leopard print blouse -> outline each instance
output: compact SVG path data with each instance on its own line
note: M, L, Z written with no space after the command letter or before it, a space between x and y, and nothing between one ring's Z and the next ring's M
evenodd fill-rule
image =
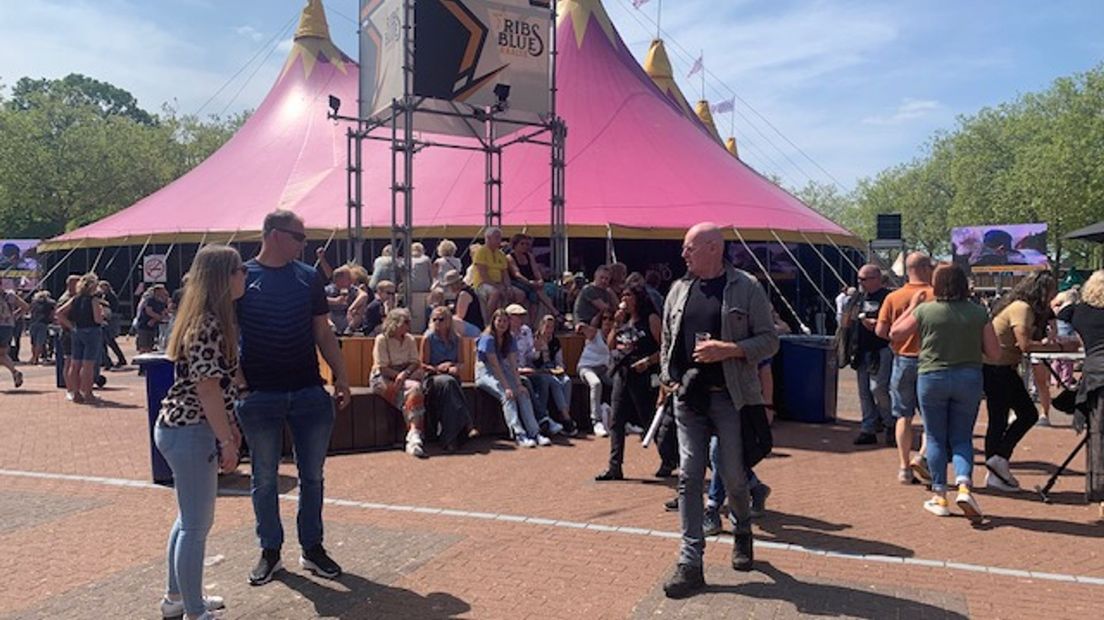
M225 410L232 421L234 420L234 403L238 396L237 388L233 380L238 366L229 364L222 352L223 335L216 318L207 313L183 356L175 362L175 381L163 400L157 424L164 427L180 427L206 422L196 385L204 379L217 378L222 392Z

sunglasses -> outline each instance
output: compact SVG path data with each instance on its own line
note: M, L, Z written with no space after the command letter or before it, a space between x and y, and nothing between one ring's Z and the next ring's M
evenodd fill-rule
M442 322L446 321L445 317L434 317L430 320L435 323Z
M275 228L275 230L282 232L288 235L293 238L296 242L303 243L306 239L306 234L302 232L297 231L283 228Z

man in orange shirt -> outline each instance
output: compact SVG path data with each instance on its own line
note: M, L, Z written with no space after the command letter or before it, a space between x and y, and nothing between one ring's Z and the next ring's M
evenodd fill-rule
M931 480L925 457L926 436L922 435L920 452L916 459L910 460L910 455L913 437L912 418L918 408L917 393L917 373L921 342L918 332L903 339L889 342L893 353L893 363L890 385L892 412L895 419L895 435L899 459L898 481L904 484L911 484L916 477L926 484ZM913 298L919 291L924 291L927 300L933 299L932 279L933 271L931 259L923 252L913 252L906 258L906 272L908 280L904 286L887 295L879 311L875 332L880 337L888 339L891 326L896 319L903 314Z

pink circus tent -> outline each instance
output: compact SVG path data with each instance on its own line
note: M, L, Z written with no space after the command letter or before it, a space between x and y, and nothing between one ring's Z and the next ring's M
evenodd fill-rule
M733 157L667 94L661 91L633 57L598 0L559 0L559 109L567 124L566 217L570 237L605 237L610 230L622 238L679 238L691 224L707 219L739 230L746 239L773 240L774 232L787 241L825 241L854 246L860 241ZM358 65L333 45L319 0L309 0L301 19L292 50L273 88L243 127L223 147L184 176L128 208L48 242L49 249L111 245L255 238L264 215L275 208L291 209L302 216L314 238L347 232L346 181L346 126L325 119L329 94L335 95L352 108L357 99ZM483 224L484 164L482 153L428 147L415 156L414 235L474 235ZM549 153L546 147L522 144L508 148L503 157L503 225L542 234L549 230ZM365 142L364 221L367 236L389 236L391 161L388 142Z

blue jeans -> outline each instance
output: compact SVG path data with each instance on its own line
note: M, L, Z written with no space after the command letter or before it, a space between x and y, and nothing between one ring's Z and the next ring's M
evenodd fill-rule
M554 375L546 373L536 373L528 377L533 387L533 402L538 419L554 417L554 413L564 413L570 418L569 412L571 388L571 378L565 375ZM554 406L554 411L549 409Z
M318 386L289 392L273 392L261 391L249 393L238 404L237 413L250 450L252 472L251 495L257 525L255 529L262 549L280 549L285 538L279 512L278 469L281 456L285 423L290 427L298 473L299 497L297 521L298 537L301 546L305 551L323 542L323 468L334 422L334 409L332 397L322 387Z
M973 465L973 451L972 436L983 392L982 369L972 367L958 367L919 374L918 380L919 401L927 439L926 457L932 478L932 489L936 492L945 492L947 487L946 467L949 459L953 461L956 483L970 484Z
M205 611L203 596L203 567L206 539L213 521L217 488L218 456L215 435L207 423L168 428L157 426L154 431L155 443L172 470L179 512L168 538L167 549L167 593L181 595L187 614L199 615Z
M682 536L679 563L701 567L705 546L703 527L704 508L702 500L705 470L709 457L710 437L715 434L718 440L720 472L714 472L724 480L729 497L729 505L736 518L736 531L741 532L750 531L750 501L745 474L741 433L741 416L726 391L710 392L710 404L706 412L698 412L676 398L675 409L680 452L679 507Z
M892 352L887 346L876 352L867 352L862 355L857 370L857 381L862 415L861 430L865 433L874 433L877 419L881 419L888 428L893 428L889 390L889 384L892 368Z
M72 333L72 350L71 359L76 362L99 362L103 351L103 332L100 326L92 327L76 328Z
M522 394L520 386L515 384L510 379L508 384L504 386L482 362L476 365L475 385L492 395L500 402L506 424L516 438L523 437L536 438L540 432L540 427L536 419L531 398ZM506 398L505 389L511 389L516 397L512 400Z
M894 354L890 386L890 390L892 406L892 413L894 418L912 418L918 406L917 397L917 384L919 360L915 357L904 356Z
M710 466L713 472L707 492L707 506L711 508L717 508L723 505L726 497L726 491L722 477L719 473L721 469L719 444L715 435L710 442ZM749 491L763 484L752 469L745 466L745 474L747 478L747 484Z

